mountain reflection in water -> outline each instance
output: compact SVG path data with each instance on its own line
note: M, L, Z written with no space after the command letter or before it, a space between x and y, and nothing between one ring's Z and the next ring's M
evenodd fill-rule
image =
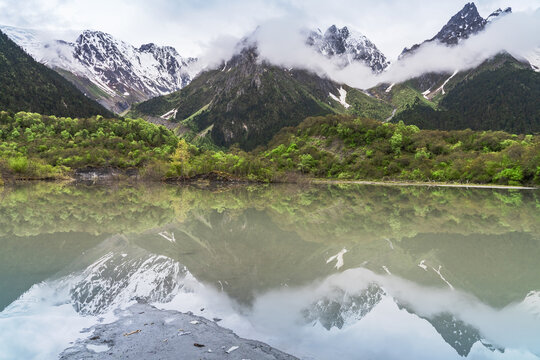
M6 359L19 358L53 359L76 338L84 327L114 318L114 310L142 300L161 308L188 311L210 318L221 318L220 325L233 329L238 335L263 341L305 359L364 358L409 359L539 359L540 353L540 200L538 192L483 189L455 189L367 186L249 186L208 188L167 186L126 186L110 187L40 184L4 189L0 210L0 346Z

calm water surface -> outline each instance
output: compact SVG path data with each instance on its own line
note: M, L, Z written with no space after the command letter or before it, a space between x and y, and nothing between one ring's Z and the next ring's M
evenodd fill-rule
M0 359L53 359L72 342L83 335L80 331L97 323L115 320L115 309L126 307L138 299L164 309L190 311L208 318L222 318L221 325L232 329L240 336L257 339L304 359L540 359L540 192L530 191L363 186L248 186L225 188L162 186L73 186L53 184L37 184L4 189L0 194Z

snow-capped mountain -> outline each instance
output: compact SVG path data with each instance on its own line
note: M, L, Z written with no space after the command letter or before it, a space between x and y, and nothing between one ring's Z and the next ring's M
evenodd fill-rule
M476 6L474 3L469 3L464 6L464 8L454 15L442 29L432 38L423 42L422 44L416 44L409 48L405 48L400 56L401 57L415 51L416 50L425 43L436 42L451 46L457 44L461 41L468 38L472 35L476 34L484 30L487 24L500 17L511 13L513 9L509 8L504 10L498 9L492 13L485 19L480 15Z
M322 54L328 57L337 57L344 62L341 65L346 66L356 61L364 63L377 73L381 72L388 67L389 63L383 53L365 36L346 27L339 29L333 24L324 33L320 30L309 32L307 39L307 44L314 47Z
M447 24L430 41L437 40L448 45L455 45L462 39L466 39L471 35L481 31L485 27L486 21L479 13L474 3L469 3L464 6L464 8L451 18Z
M134 299L138 299L147 302L168 302L183 286L183 280L187 277L192 277L185 267L181 266L178 262L164 256L148 254L134 249L133 253L125 254L111 252L103 256L85 269L70 289L70 293L73 305L77 312L84 314L100 314L128 303Z
M73 45L74 57L84 68L89 70L95 76L108 83L110 88L121 93L132 91L140 92L149 96L163 95L179 89L186 85L190 80L190 75L187 70L188 64L191 60L182 58L173 47L159 47L154 44L146 44L137 49L131 45L114 38L110 35L99 31L84 31L77 39ZM78 66L72 69L77 70Z
M324 297L318 300L302 310L302 314L303 318L306 323L315 324L320 323L325 329L330 330L334 327L341 329L346 325L351 325L361 320L379 304L387 295L379 285L373 283L359 293L354 295L348 293L340 289L336 291L333 298Z
M137 48L106 33L87 30L81 33L74 42L47 39L45 35L37 31L1 26L1 30L38 61L56 70L71 81L88 96L95 99L113 111L121 112L127 109L132 103L146 100L153 97L170 93L180 89L189 83L196 73L195 67L196 59L183 57L172 47L167 46L161 47L154 44L146 44Z

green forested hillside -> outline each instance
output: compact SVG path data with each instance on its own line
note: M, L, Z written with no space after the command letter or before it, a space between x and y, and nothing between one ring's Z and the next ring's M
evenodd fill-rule
M6 112L0 112L0 173L7 178L59 178L71 176L75 170L89 167L131 169L148 179L161 180L184 180L203 177L257 181L295 181L301 178L372 180L423 181L523 185L540 184L540 137L531 135L514 135L502 132L456 131L439 131L423 130L402 123L392 124L344 115L335 115L308 118L296 127L283 128L271 141L268 147L246 152L235 147L227 151L205 150L188 143L165 128L150 124L141 119L105 119L100 116L87 119L58 118L29 113L18 113L13 116Z
M438 129L447 130L460 129L487 130L500 130L520 134L526 134L540 132L540 78L540 74L531 70L516 67L511 64L506 64L498 68L477 73L456 84L440 102L437 110L418 101L396 116L394 120L416 125L424 129Z
M133 115L143 115L160 116L172 110L177 109L175 121L194 134L206 131L217 146L229 146L236 143L242 148L248 150L265 143L284 126L295 126L308 116L329 114L337 111L330 105L329 92L337 92L338 85L330 80L321 78L305 71L288 70L259 61L256 48L247 48L217 69L207 71L195 78L192 83L180 91L164 97L158 97L134 106Z
M37 112L43 114L61 116L76 116L87 117L100 114L108 116L112 114L96 102L88 98L59 74L34 60L4 34L0 31L0 109L13 112L24 111Z
M286 69L259 61L256 48L245 48L242 52L223 64L221 68L203 72L187 87L170 95L158 97L134 106L130 116L158 117L168 114L177 125L177 134L195 144L210 148L228 148L236 143L246 151L267 143L281 128L298 125L305 117L335 114L346 114L383 121L403 121L407 124L415 124L424 129L454 129L499 130L523 134L536 132L540 126L539 114L540 74L533 72L530 67L506 53L499 54L475 68L450 74L442 73L431 73L397 84L383 84L366 91L339 84L307 71Z
M167 160L176 148L178 139L169 131L140 119L106 119L100 116L86 119L58 118L54 116L43 116L38 114L21 112L13 115L7 112L0 112L0 172L22 178L36 178L61 177L69 174L71 170L87 167L140 168L156 161Z
M188 140L200 144L212 143L220 147L228 147L236 143L243 149L250 150L260 145L264 145L283 127L297 125L307 117L340 113L348 113L383 121L392 115L393 106L354 88L343 86L345 93L345 104L339 101L341 85L310 72L302 70L290 70L260 62L255 48L247 48L217 69L205 71L199 75L185 88L175 93L165 96L157 97L133 106L130 116L158 117L168 113L177 114L171 119L178 124L178 133Z
M295 170L313 177L348 179L376 179L397 180L488 183L503 184L540 184L540 138L531 135L519 136L501 132L482 132L469 130L457 131L439 131L421 130L413 125L409 126L402 124L385 124L372 120L333 115L333 116L309 118L295 128L284 129L273 139L263 156L271 161L278 171Z

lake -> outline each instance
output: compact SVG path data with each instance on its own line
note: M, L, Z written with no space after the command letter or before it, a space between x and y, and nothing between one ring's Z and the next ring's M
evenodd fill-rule
M239 336L259 340L304 359L540 359L540 192L521 190L335 185L305 186L279 185L219 186L208 184L184 186L162 185L70 185L38 183L4 188L0 195L0 359L53 359L79 337L89 335L80 331L97 323L115 320L115 310L141 300L162 309L172 309L221 320L219 324L235 331Z

